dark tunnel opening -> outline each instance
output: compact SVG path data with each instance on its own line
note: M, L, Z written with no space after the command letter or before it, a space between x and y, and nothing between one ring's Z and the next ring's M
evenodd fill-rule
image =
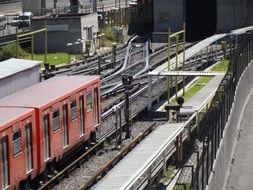
M217 11L216 0L210 0L206 1L200 0L185 0L185 10L187 34L187 40L190 41L195 41L200 40L212 35L216 32L217 22Z

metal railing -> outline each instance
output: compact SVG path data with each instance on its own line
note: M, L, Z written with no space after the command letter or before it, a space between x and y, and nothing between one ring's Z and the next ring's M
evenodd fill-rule
M192 177L193 179L191 186L192 189L200 190L206 189L208 185L209 179L213 172L214 164L217 158L217 153L221 145L223 138L224 133L223 132L225 128L236 100L235 96L241 76L253 57L253 33L247 33L234 52L231 57L227 72L217 90L215 95L213 99L209 110L200 123L200 127L197 140L202 143L198 151L197 165L194 172ZM231 150L225 150L223 151L229 151L225 153L231 155Z

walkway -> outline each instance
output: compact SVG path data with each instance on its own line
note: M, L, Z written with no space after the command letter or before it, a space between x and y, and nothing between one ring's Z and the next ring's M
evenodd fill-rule
M167 123L158 127L156 130L147 137L135 148L118 164L99 182L91 189L96 190L104 189L102 190L116 190L131 189L132 185L137 181L156 160L174 141L177 136L182 132L184 128L188 125L189 121L181 123ZM198 99L196 102L196 98L192 97L187 103L190 105L192 105L194 110L190 110L193 113L208 103L207 99L210 101L212 95L216 90L223 76L216 76L206 84L206 86L199 91L196 95Z

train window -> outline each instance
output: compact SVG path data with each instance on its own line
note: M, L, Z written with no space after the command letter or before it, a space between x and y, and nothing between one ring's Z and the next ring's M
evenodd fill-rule
M94 91L94 105L95 103L94 108L94 113L95 111L94 116L94 121L95 127L99 122L99 98L98 93L98 89L97 87Z
M13 153L15 157L18 153L19 154L22 150L22 146L21 142L22 144L21 134L21 130L16 131L13 135Z
M55 132L59 130L60 128L60 115L59 108L57 111L56 109L53 113L53 132Z
M30 122L29 125L28 123L25 127L26 133L26 172L28 173L32 170L33 166L32 157L32 126Z
M81 136L85 133L84 122L84 96L80 96L79 98L80 112L80 136Z
M92 93L91 92L87 94L86 97L86 106L87 112L92 110Z
M76 119L77 117L77 104L75 99L74 101L72 101L70 106L71 108L71 119L72 121Z
M8 187L9 185L9 170L8 153L8 148L7 144L8 140L6 136L5 138L2 139L0 143L0 149L1 154L0 154L1 156L0 161L1 161L0 165L2 172L2 179L1 177L2 183L2 189L4 189Z

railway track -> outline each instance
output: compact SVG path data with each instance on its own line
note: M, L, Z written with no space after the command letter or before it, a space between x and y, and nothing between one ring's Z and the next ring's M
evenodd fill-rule
M82 177L82 184L86 184L82 187L84 188L88 187L98 179L106 169L100 168L106 164L101 161L101 156L106 152L111 152L105 157L107 158L111 158L116 155L119 155L111 148L106 147L97 153L97 155L91 157L89 161L84 163L82 166L82 160L74 162L75 164L70 166L70 168L66 169L59 173L59 177L57 176L51 179L48 183L41 187L43 190L56 181L58 181L64 176L69 175L70 171L72 171L71 167L74 168L78 166L82 172L87 171L88 173L83 174L79 176L86 176L84 180ZM139 79L143 81L143 86L138 88L138 90L132 94L131 99L132 105L130 109L132 121L141 112L147 107L147 86L145 85L146 77ZM107 142L108 137L112 137L115 133L114 124L114 120L112 115L111 109L110 109L103 113L102 117L103 123L102 129L100 135L101 143L104 144ZM153 101L157 101L157 97L161 96L166 88L166 83L164 79L159 81L159 85L155 85L152 96ZM54 189L62 189L65 185L69 190L71 186L72 187L76 188L77 183L75 183L76 177L73 178L74 182L70 182L70 178L66 179L67 182L60 182L60 185L54 187ZM97 145L82 156L83 160L86 160L96 148L100 146L100 141ZM102 173L99 174L97 169L89 169L89 164L92 167L98 167L101 169ZM124 104L124 100L118 103L118 104L122 110ZM137 124L138 127L134 127L136 123L132 125L132 132L137 128L142 128ZM121 113L123 124L124 126L124 114ZM196 63L189 63L191 68L193 64L196 65ZM95 162L95 165L101 164L101 166L93 166ZM154 84L158 81L154 80L153 83ZM124 144L129 141L124 140ZM114 164L114 161L109 161L109 162ZM123 98L123 94L121 91L121 95ZM108 159L103 160L108 162ZM76 173L74 170L74 177ZM92 170L93 172L89 171Z
M99 57L98 56L94 56L87 59L63 65L58 65L56 66L47 64L42 72L43 72L41 76L42 80L44 78L46 74L50 74L51 76L60 75L66 75L85 74L89 74L89 69L93 69L90 71L93 72L97 69L98 70ZM124 57L125 53L126 53L128 44L137 37L135 36L131 37L126 44L116 49L116 54L118 58L116 61L116 63L120 62ZM113 64L111 63L113 55L113 52L109 51L108 52L104 52L101 56L100 54L102 60L106 63L102 64L106 66L103 67L108 67Z
M125 155L140 141L152 131L156 127L155 123L151 122L141 122L137 124L134 131L132 131L133 138L134 140L130 139L127 141L123 141L122 146L125 148L119 149L115 149L115 141L108 142L108 138L103 139L84 154L73 162L66 168L41 187L40 186L39 190L51 188L54 189L78 189L82 186L79 185L84 182L85 188L93 184L95 180L101 177L101 170L105 171L109 171L108 168L112 167ZM69 181L67 177L63 180L61 179L70 175L70 171L72 176L75 175L75 180ZM61 181L57 186L50 187L55 184L55 181ZM82 175L83 172L89 170L89 175ZM96 166L98 163L106 166L99 168ZM96 150L103 146L103 150L98 151ZM74 169L78 170L73 174ZM87 157L91 158L87 161ZM111 158L115 158L112 161ZM105 163L110 162L107 164Z

